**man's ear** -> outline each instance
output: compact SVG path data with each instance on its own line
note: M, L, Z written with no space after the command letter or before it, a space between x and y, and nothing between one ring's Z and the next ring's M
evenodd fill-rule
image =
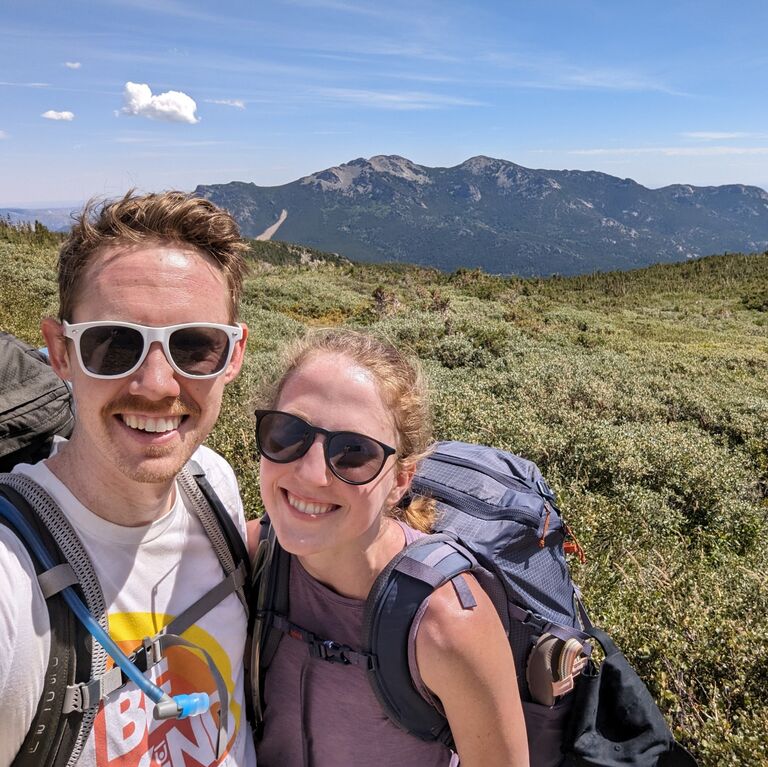
M62 332L62 325L52 317L46 317L41 324L41 330L47 347L49 359L53 369L59 377L66 381L72 380L72 368L67 347L66 339Z
M224 381L226 385L233 380L239 373L243 363L246 343L248 336L248 326L244 323L238 323L243 331L243 336L235 345L232 357L229 363L226 371L224 375Z

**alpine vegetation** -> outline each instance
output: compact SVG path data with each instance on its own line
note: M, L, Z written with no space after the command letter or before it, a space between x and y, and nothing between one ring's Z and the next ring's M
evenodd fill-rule
M247 511L261 513L251 404L253 393L276 370L278 349L311 326L364 327L410 349L421 358L430 381L437 437L489 444L536 461L557 495L560 508L586 554L586 563L569 562L595 623L606 628L653 693L679 741L708 766L756 767L768 764L766 666L768 655L768 549L764 546L768 490L768 253L723 255L631 271L548 278L494 277L476 269L458 268L449 273L423 267L353 263L287 247L263 259L273 245L259 241L241 307L250 331L245 370L227 391L223 414L208 442L236 466ZM39 346L39 321L55 307L55 237L38 226L22 230L0 221L0 328ZM408 184L420 184L419 168Z

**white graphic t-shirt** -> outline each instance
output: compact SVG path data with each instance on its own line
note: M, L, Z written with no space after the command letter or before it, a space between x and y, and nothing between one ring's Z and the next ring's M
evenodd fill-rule
M174 506L166 515L147 526L125 527L108 522L88 511L42 463L15 468L41 484L62 508L90 556L103 591L112 639L129 655L146 636L152 636L224 578L222 568L197 517L186 508L183 495L177 488ZM246 615L237 595L230 595L185 632L183 637L208 652L220 672L229 693L229 721L226 753L216 760L217 716L210 712L180 720L154 720L154 703L131 682L103 700L77 767L254 767L256 759L244 709L242 661L246 636ZM38 705L50 645L48 613L26 550L7 528L0 524L0 749L0 767L9 765L22 742ZM204 691L218 702L215 680L201 653L184 647L171 647L149 674L152 681L171 695ZM201 446L193 457L245 536L244 516L234 474L228 464L211 450Z

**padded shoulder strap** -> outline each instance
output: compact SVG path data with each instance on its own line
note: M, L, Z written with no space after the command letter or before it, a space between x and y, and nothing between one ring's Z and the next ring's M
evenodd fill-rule
M59 593L46 598L50 624L50 649L43 691L33 722L11 767L72 767L77 760L94 721L96 708L85 711L68 711L65 705L69 691L89 680L91 674L103 674L106 666L106 655L76 619ZM92 565L76 535L55 503L41 487L26 476L2 474L0 478L0 494L12 504L35 530L53 559L62 564L68 561L84 588L83 596L92 614L103 624L106 620L103 599ZM42 572L33 557L39 577Z
M266 672L274 657L283 632L275 625L275 617L288 619L289 595L290 557L279 544L269 519L266 515L261 519L259 544L253 565L253 586L251 594L251 613L253 617L251 671L251 679L256 737L260 737L264 714L264 684Z
M462 573L469 572L478 566L472 554L448 535L439 533L418 538L395 556L375 581L366 603L363 626L363 649L375 656L376 662L369 672L369 682L386 715L396 724L415 736L427 741L439 740L450 747L453 742L446 718L419 694L412 683L408 660L408 636L412 622L421 604L433 591Z
M190 461L179 474L178 478L180 486L190 501L195 512L198 516L226 575L230 575L238 569L242 570L245 588L237 591L247 611L248 603L245 592L250 586L250 561L246 545L239 530L216 493L208 481L202 468L194 461Z
M235 586L235 590L245 609L248 625L248 638L244 655L245 675L245 693L246 716L249 722L255 723L253 696L249 664L251 652L253 617L250 613L252 580L251 564L246 543L232 518L206 477L202 467L191 459L178 475L179 484L189 500L205 531L227 577ZM206 603L196 602L185 614L176 617L178 622L186 624L196 621L201 606L206 611L214 606L213 595L214 590L205 596Z

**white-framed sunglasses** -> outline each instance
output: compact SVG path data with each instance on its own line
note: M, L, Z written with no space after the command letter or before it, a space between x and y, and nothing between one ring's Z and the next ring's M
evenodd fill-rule
M170 365L179 374L185 377L197 379L213 378L223 373L230 361L236 344L243 336L243 326L200 322L154 327L119 321L96 321L71 324L63 321L63 335L73 341L80 365L86 374L94 378L107 379L129 376L139 368L146 358L152 343L159 342Z

